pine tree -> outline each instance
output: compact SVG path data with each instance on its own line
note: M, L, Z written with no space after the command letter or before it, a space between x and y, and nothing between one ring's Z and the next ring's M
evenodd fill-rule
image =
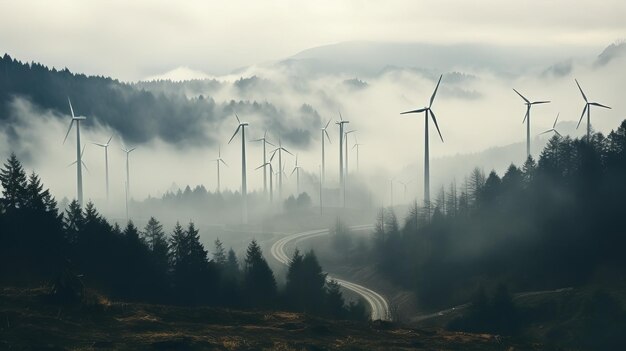
M27 180L25 171L23 169L21 164L14 153L12 153L2 169L0 169L0 184L3 188L2 192L4 199L4 206L8 209L15 209L24 205L23 201L26 197Z
M144 229L143 236L148 246L151 251L154 262L159 272L166 273L168 269L168 243L162 225L153 217L151 217L146 225Z
M67 242L71 245L76 244L78 241L80 232L81 232L84 226L84 218L83 213L81 207L75 199L70 204L65 212L64 219L63 221L65 234Z
M214 243L215 247L213 254L213 258L214 262L220 266L222 266L226 265L227 261L225 250L221 241L217 238Z
M326 306L326 312L329 317L336 319L341 319L345 318L346 314L345 306L345 301L341 292L339 284L335 280L331 280L327 283Z
M266 261L263 257L261 249L256 240L253 240L248 247L245 260L244 279L244 294L249 304L253 306L264 307L270 307L275 304L276 290L276 284L273 273Z

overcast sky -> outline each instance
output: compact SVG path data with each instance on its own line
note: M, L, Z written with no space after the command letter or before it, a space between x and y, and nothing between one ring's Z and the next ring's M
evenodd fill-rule
M40 62L58 67L67 67L74 71L112 76L124 80L136 80L156 75L182 66L214 75L223 74L238 67L280 59L311 47L352 40L459 43L473 42L521 45L533 44L604 47L618 39L622 39L626 30L626 2L622 0L607 0L603 1L579 0L504 1L500 0L470 1L439 0L435 1L398 0L394 1L296 1L281 0L247 1L238 0L218 1L38 1L28 0L12 1L0 0L0 50L23 60Z

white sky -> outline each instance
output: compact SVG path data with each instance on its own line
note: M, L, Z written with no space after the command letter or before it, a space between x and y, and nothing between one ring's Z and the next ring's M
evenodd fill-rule
M0 54L7 53L21 60L37 62L82 73L104 75L128 81L152 77L173 70L193 76L222 75L236 68L284 58L311 47L346 41L481 43L562 47L566 59L573 47L604 47L626 36L626 0L589 1L581 0L506 1L502 0L472 1L292 1L280 0L246 1L10 1L0 0ZM550 127L556 114L561 113L561 121L577 122L583 103L572 77L580 79L590 97L615 108L609 111L594 111L594 127L604 132L616 127L626 114L626 107L620 104L626 82L623 60L595 70L575 62L572 74L560 79L548 79L532 76L504 80L485 74L467 87L482 92L483 98L473 101L439 95L435 107L446 142L442 144L431 134L431 154L433 158L459 153L476 152L491 146L524 141L526 131L521 124L523 105L510 88L516 87L531 98L551 99L553 103L537 110L533 117L533 135ZM339 90L341 77L325 77L311 83L314 91L328 92L328 95L260 96L256 98L284 105L311 103L319 110L324 120L334 116L335 111L324 107L326 97L341 97L343 111L359 132L359 141L363 143L361 168L372 173L382 168L398 174L408 163L422 163L422 118L400 119L398 112L422 106L433 90L433 82L407 75L393 78L384 77L368 82L371 87L363 92L351 93ZM150 181L136 181L134 191L139 197L165 190L173 180L180 185L205 183L212 190L214 165L205 160L215 158L216 150L192 150L184 155L174 148L156 141L151 145L143 145L133 155L134 178L148 173ZM38 169L58 195L71 195L75 186L66 180L74 174L64 166L73 160L71 143L60 145L67 124L44 115L44 121L26 130L36 140L52 145L38 163ZM93 147L87 150L86 158L92 173L85 176L88 197L103 198L101 150ZM223 170L223 186L238 189L240 171L237 164L239 149L236 144L223 147L222 154L232 166ZM248 162L250 189L260 189L260 173L251 171L261 162L258 145L250 145ZM319 152L316 140L309 150L301 150L299 161L308 172L317 170ZM111 158L114 167L112 185L119 196L124 177L120 150L116 149ZM334 145L329 147L327 163L332 182L338 170ZM113 132L108 130L85 130L85 139L103 141ZM166 175L157 171L164 162L180 172ZM224 145L231 135L233 126L223 126ZM286 79L268 71L263 77ZM226 91L217 101L234 98ZM10 150L5 141L0 140L0 150ZM250 134L258 136L263 127L255 127ZM36 114L26 105L24 115ZM393 121L382 128L381 121ZM337 132L333 128L332 137L335 142ZM293 168L293 160L288 160L288 168Z
M467 1L440 0L432 1L395 0L389 1L301 1L275 0L253 1L234 0L224 1L70 1L0 0L0 50L23 60L40 62L58 67L67 67L74 71L112 76L124 80L135 80L159 74L182 66L212 74L221 74L245 65L284 58L311 47L352 40L465 43L470 42L518 44L604 46L624 37L626 30L626 2L622 0L607 0L603 1L579 0L505 1L501 0Z

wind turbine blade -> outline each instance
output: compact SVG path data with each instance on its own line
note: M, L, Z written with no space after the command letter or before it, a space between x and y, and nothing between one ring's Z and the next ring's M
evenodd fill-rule
M127 152L129 153L135 150L137 148L135 147L131 149Z
M328 127L331 121L331 119L329 119L326 125L325 124L324 130Z
M266 139L267 135L267 130L265 130L264 133L263 139Z
M239 124L241 124L241 122L236 112L235 115L235 116Z
M587 101L588 103L588 100L581 87L578 81L577 80L576 78L575 81L586 103Z
M359 146L359 144L354 144L352 148L353 149Z
M420 113L425 111L429 108L424 108L416 110L415 110L403 112L399 114L405 114L416 113Z
M328 133L326 129L324 129L324 132L327 138L329 143L331 143L331 141Z
M265 143L266 143L272 146L276 146L276 145L266 140L265 139Z
M525 102L530 104L530 101L527 99L520 93L514 88L513 89Z
M340 120L343 121L342 115L340 110L337 112L339 112Z
M272 153L271 158L270 156L270 160L271 162L276 154L276 151L278 150L274 150Z
M254 169L257 170L266 166L266 164L264 164L260 166L256 168Z
M560 133L556 130L553 131L560 137L562 137L561 133Z
M528 106L527 111L524 117L522 124L525 122L529 114L530 109Z
M110 143L113 137L113 134L109 139L106 144L108 146Z
M81 161L82 165L85 169L86 171L90 173L89 170L84 162Z
M82 158L83 157L86 145L87 144L85 144L82 149L81 154L81 160Z
M281 149L286 152L288 152L286 153L293 155L291 156L295 155L291 153L291 152L284 148Z
M241 127L241 125L238 125L238 126L232 137L230 139L228 143L229 145L230 143L236 135Z
M558 113L555 120L553 126L553 130L556 126L557 122L559 118L560 113Z
M218 160L224 164L224 165L228 167L228 165L224 160L220 159Z
M441 74L435 89L431 97L429 107L429 109L432 105L436 94L442 78L442 76Z
M579 127L586 112L588 107L588 104L586 104L584 108L578 123L576 129L578 129L578 127Z
M438 126L438 124L434 113L431 109L430 112L430 113L434 123L439 135L442 142L444 142L442 135Z
M77 163L77 161L75 161L71 163L66 166L69 167Z
M72 119L70 123L69 127L64 139L63 144L65 143L68 136L71 130L74 120Z
M294 171L295 172L297 168L296 166L292 171L290 175L293 175Z
M538 104L542 104L549 103L552 101L538 101L530 103L533 105Z
M611 107L597 103L593 102L588 104L592 105L597 106L609 109L611 109Z
M260 139L256 139L250 140L253 142L263 141L265 139L262 138Z
M103 147L105 147L108 145L99 143L92 142L92 144Z
M70 98L68 96L68 101L71 112L72 118L75 118L75 116L71 102Z
M551 130L548 130L538 134L538 135L542 135L553 131L557 132L553 129L549 129Z

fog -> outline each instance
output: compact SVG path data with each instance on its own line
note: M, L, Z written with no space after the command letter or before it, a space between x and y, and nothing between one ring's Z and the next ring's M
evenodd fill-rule
M423 177L423 115L398 115L404 111L427 105L439 72L394 67L366 77L356 77L348 73L323 73L302 75L298 65L269 64L252 66L237 74L213 77L219 84L206 91L187 91L187 98L197 98L201 93L220 104L232 101L269 102L283 119L263 113L251 113L245 109L237 111L241 119L251 124L246 130L248 192L262 190L262 170L254 170L263 163L261 143L249 141L262 137L266 129L270 141L277 144L279 138L288 150L297 155L301 171L301 187L317 203L320 159L320 127L330 119L331 144L326 143L326 189L338 188L338 128L334 124L340 112L348 121L347 130L358 130L349 136L349 163L351 179L366 183L374 193L373 204L389 204L389 178L406 182L413 181L408 187L407 200L421 199ZM588 58L566 61L559 66L527 66L531 74L510 77L486 70L475 71L459 67L459 71L445 72L439 92L433 105L445 142L441 143L432 123L430 128L431 192L455 180L459 182L476 166L501 171L512 162L521 164L525 156L525 126L521 124L525 111L522 101L510 88L515 88L532 100L552 100L550 104L534 106L532 112L532 140L535 158L549 136L537 134L550 128L556 116L560 112L558 130L578 137L584 133L584 122L578 130L574 129L584 105L573 78L578 79L590 100L612 106L613 110L595 109L591 112L594 130L606 133L616 126L626 115L619 96L625 87L624 57L619 56L598 62L596 53L589 53ZM239 135L227 144L237 125L234 115L225 114L195 125L194 135L210 135L213 139L206 143L188 145L183 134L167 142L153 135L147 143L125 145L138 148L130 156L131 197L137 200L161 196L175 184L179 187L203 185L210 191L216 190L216 159L219 146L228 167L221 167L222 189L241 190L241 140ZM0 153L4 159L14 150L29 169L38 172L57 198L74 198L76 167L67 167L75 158L75 131L71 132L66 143L62 143L69 121L66 111L43 110L19 95L12 100L12 119L4 128ZM96 122L81 127L82 139L87 145L84 158L89 171L84 174L85 197L101 205L105 198L104 175L104 150L89 142L104 142L114 135L109 151L111 206L119 217L124 205L125 156L120 147L123 142L120 131L98 123L98 116L88 116ZM296 177L292 172L295 162L293 155L284 154L283 159L286 174L284 196L295 193ZM482 151L495 147L504 147L500 157L480 157ZM354 135L361 144L357 171ZM396 184L396 202L404 198L401 184ZM157 89L147 82L143 89Z

